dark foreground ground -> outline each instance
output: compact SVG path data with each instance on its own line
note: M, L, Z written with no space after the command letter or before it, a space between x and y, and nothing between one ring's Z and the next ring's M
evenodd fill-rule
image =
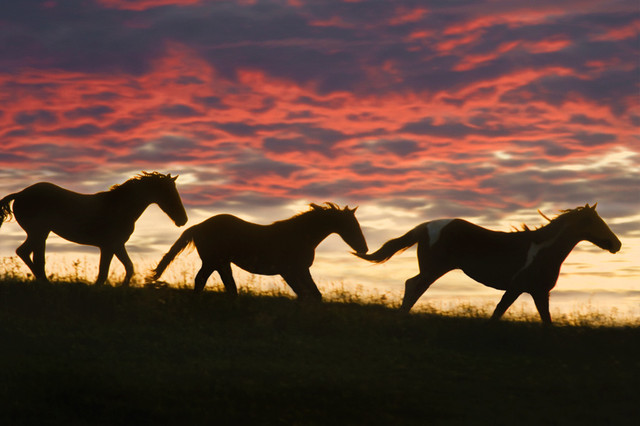
M640 418L640 330L636 327L543 327L537 322L513 322L489 323L483 318L456 318L433 315L402 315L384 306L334 302L308 306L284 297L244 295L233 302L220 293L209 292L196 296L187 290L164 288L98 288L79 283L38 284L8 280L0 284L0 424L236 424L331 425L470 424L601 425L632 424Z

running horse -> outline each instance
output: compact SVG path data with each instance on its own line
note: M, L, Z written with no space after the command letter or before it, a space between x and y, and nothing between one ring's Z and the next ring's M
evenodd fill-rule
M178 176L165 175L157 172L143 172L121 184L112 186L110 190L93 194L80 194L47 182L40 182L0 199L0 225L13 215L18 223L27 233L26 241L16 249L16 253L27 265L37 280L47 281L45 270L45 243L50 231L71 242L99 247L100 251L99 272L95 284L102 284L106 281L110 264L114 255L121 261L125 269L125 275L122 285L128 285L134 272L133 265L125 248L125 244L134 230L135 222L150 204L155 203L172 219L177 226L183 226L187 221L187 216L176 188L175 181ZM13 209L9 206L13 200Z
M461 219L443 219L426 222L414 228L402 236L388 241L376 252L368 254L357 253L359 257L372 262L381 263L389 259L396 253L417 244L417 254L419 266L419 274L407 280L401 310L408 312L430 285L444 274L455 269L460 269L468 276L484 285L505 291L491 318L499 319L521 293L528 293L532 296L542 321L547 324L551 324L549 309L549 293L555 286L562 263L578 242L586 240L605 250L615 253L620 250L622 244L596 211L596 205L561 211L559 215L552 219L539 212L549 223L535 230L523 226L523 230L511 232L501 232L489 230Z
M299 300L320 301L322 296L313 280L309 270L314 261L315 249L329 234L336 233L357 253L366 253L368 248L355 214L356 209L340 208L331 202L322 206L311 204L311 209L286 220L277 221L269 225L262 225L248 222L229 214L217 215L187 229L183 233L163 257L151 275L150 280L158 280L162 274L175 257L190 244L194 244L202 261L202 265L195 278L194 290L198 292L202 291L208 278L213 272L217 271L229 295L237 296L237 288L232 274L231 263L251 273L265 275L280 275L296 294Z

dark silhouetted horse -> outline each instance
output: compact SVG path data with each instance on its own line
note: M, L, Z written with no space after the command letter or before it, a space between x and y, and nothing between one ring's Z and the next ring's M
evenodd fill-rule
M315 249L329 234L336 233L357 253L366 253L367 245L355 215L355 209L340 209L335 204L327 203L323 206L311 204L311 209L286 220L278 221L268 225L262 225L251 223L227 214L217 215L187 229L173 245L160 261L151 278L156 281L172 261L184 248L193 242L202 261L202 266L195 278L195 291L199 292L203 289L209 276L216 270L219 274L229 295L237 295L236 284L232 275L231 263L251 273L266 275L281 275L300 299L320 300L322 296L311 276L309 269L314 260Z
M125 269L125 277L122 284L127 286L133 274L133 265L125 249L125 244L134 230L135 222L150 204L155 203L179 226L184 225L188 219L175 185L176 176L144 172L120 185L115 185L108 191L91 194L81 194L67 190L48 182L37 183L18 192L9 195L0 200L0 224L13 214L20 225L27 233L27 240L17 248L16 253L27 265L38 280L47 281L45 270L45 243L49 233L53 232L63 238L76 243L100 247L100 256L99 271L96 284L103 284L108 276L109 265L114 255L121 261ZM13 213L9 206L13 200Z
M548 219L548 224L533 231L525 227L523 231L507 232L491 231L461 219L444 219L427 222L419 225L402 236L388 241L376 252L369 254L356 253L359 257L377 263L385 262L396 253L418 243L417 254L419 266L419 274L407 280L401 309L407 313L434 281L451 270L460 269L468 276L485 285L505 291L491 318L498 320L521 293L531 293L542 321L550 325L549 293L556 283L562 263L578 242L586 240L614 254L621 249L621 242L596 212L595 207L587 205L563 212L553 219Z

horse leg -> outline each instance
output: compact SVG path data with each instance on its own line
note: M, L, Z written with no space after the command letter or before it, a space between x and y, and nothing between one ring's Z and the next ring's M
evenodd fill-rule
M416 302L437 279L452 269L448 264L445 258L430 249L429 245L419 242L417 249L417 255L419 270L419 274L409 279L405 282L405 290L402 303L400 310L403 312L409 312Z
M285 281L291 288L299 299L303 298L304 296L304 292L303 288L299 283L299 282L294 276L289 273L285 273L287 274L281 274L282 277Z
M123 286L128 286L132 277L134 273L134 269L133 264L125 249L124 245L116 249L115 255L120 261L123 265L125 269L125 276L121 284Z
M31 271L36 277L35 266L31 258L32 248L31 250L32 239L28 237L16 250L16 254L21 258Z
M491 317L491 320L496 320L500 319L505 312L512 304L522 293L522 291L518 289L510 289L505 292L500 301L496 307Z
M201 292L204 288L209 277L216 268L211 264L203 261L201 268L196 275L195 279L195 283L194 290L196 293Z
M99 265L99 271L98 276L95 282L95 285L103 285L108 277L108 273L111 261L114 254L112 250L104 248L100 248L101 251Z
M322 298L322 294L321 294L312 278L308 269L307 269L293 273L282 274L282 276L290 287L291 287L301 301L307 301L320 302Z
M552 323L549 308L549 293L542 291L540 292L532 293L535 305L542 321L546 325L551 325Z
M22 259L32 272L36 280L47 281L44 265L45 262L44 258L45 244L48 233L34 233L32 232L27 234L27 238L24 243L19 246L16 250L16 254Z
M33 251L33 256L34 274L37 280L45 282L49 282L46 276L45 267L45 256L46 234L43 238L39 239L32 245Z
M217 269L221 279L225 287L227 294L233 298L237 297L238 293L236 284L232 274L231 264L224 264Z
M304 298L314 302L320 302L322 299L322 295L314 281L308 269L301 272L300 277L302 283L303 283L306 295Z
M405 283L405 290L402 303L400 310L403 312L409 312L417 301L426 291L442 274L434 275L436 274L426 275L420 274L408 279Z

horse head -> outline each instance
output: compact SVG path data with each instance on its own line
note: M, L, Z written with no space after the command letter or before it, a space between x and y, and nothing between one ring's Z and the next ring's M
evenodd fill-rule
M340 209L337 205L331 203L327 203L327 207L322 207L315 204L311 204L312 209L316 210L321 209L330 213L335 219L335 232L358 254L364 254L369 250L364 236L355 215L357 208L350 209L347 205L344 209Z
M152 173L143 172L145 176L154 176L152 194L153 202L157 203L160 208L172 219L177 226L182 226L187 223L188 218L175 184L178 175L172 177L171 174L164 175L156 172Z
M615 253L621 249L621 242L604 221L598 214L596 210L597 203L590 207L588 203L583 207L579 208L578 225L583 233L582 238L592 243L602 249Z

